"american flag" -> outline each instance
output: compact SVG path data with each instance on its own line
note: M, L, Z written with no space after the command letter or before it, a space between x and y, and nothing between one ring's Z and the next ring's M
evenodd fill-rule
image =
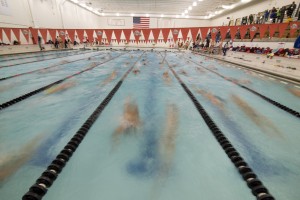
M150 20L150 18L148 17L133 17L133 28L136 29L140 29L149 28Z

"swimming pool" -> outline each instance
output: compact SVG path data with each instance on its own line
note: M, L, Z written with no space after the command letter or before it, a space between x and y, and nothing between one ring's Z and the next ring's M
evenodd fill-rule
M48 200L67 199L77 200L82 199L154 199L163 200L200 199L251 200L256 199L238 171L215 138L193 103L170 69L174 71L202 106L264 185L276 199L297 200L300 194L298 187L300 183L299 133L300 127L299 118L273 105L237 84L246 86L296 111L300 110L299 98L294 91L300 90L292 84L283 84L278 80L244 70L236 66L189 53L149 51L122 51L105 50L101 51L69 51L48 55L44 61L41 54L16 56L1 58L0 78L11 77L0 81L0 105L5 105L0 112L0 147L1 153L0 162L0 199L20 200L95 110L117 85L120 86L110 100L106 102L100 115L44 197ZM139 122L136 127L128 122L127 104L137 108ZM59 80L63 81L51 86ZM43 90L38 89L50 85ZM129 72L128 77L123 75ZM55 56L67 56L61 58Z

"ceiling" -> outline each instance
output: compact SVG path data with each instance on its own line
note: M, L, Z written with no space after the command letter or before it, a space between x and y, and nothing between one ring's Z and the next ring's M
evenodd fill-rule
M105 15L115 15L126 16L137 16L144 15L148 14L150 16L159 16L163 15L165 17L180 17L184 18L191 17L197 17L204 18L208 19L225 11L226 12L229 8L225 6L237 7L243 5L252 1L253 0L69 0L76 3L82 6L100 14ZM188 9L190 6L191 10Z

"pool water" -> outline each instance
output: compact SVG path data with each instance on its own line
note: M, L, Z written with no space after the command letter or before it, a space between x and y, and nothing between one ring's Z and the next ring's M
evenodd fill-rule
M14 200L20 199L68 142L89 116L104 99L130 67L134 66L134 70L128 75L119 89L94 124L57 179L49 189L44 199L49 200L72 199L105 199L109 200L122 199L169 200L195 199L254 200L255 198L234 166L214 137L191 101L169 69L168 64L173 68L245 160L276 199L298 200L300 195L298 187L300 183L300 174L299 119L267 102L259 97L207 70L207 68L241 83L252 89L297 111L300 110L299 97L290 92L290 88L298 89L292 84L286 85L277 80L255 74L232 65L189 53L148 51L106 51L63 52L65 57L57 59L53 53L45 58L56 58L42 61L43 55L35 54L25 60L26 55L21 55L2 58L1 66L19 63L19 65L1 68L0 78L44 68L62 62L75 61L6 80L0 82L0 105L3 103L95 65L98 66L65 81L67 87L61 90L57 87L46 90L0 111L0 198ZM138 113L138 124L134 129L126 122L126 107L129 103ZM135 69L141 71L133 74ZM21 62L33 62L25 64Z

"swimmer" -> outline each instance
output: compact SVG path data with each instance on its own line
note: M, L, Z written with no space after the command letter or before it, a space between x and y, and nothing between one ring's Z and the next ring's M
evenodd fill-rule
M135 75L139 74L140 72L140 70L138 69L134 69L133 72Z
M224 104L219 98L208 92L204 90L199 89L194 87L194 88L198 94L200 94L210 101L211 103L219 108L223 111L225 112L226 111L225 108Z
M123 134L128 134L132 131L135 131L141 124L139 113L139 110L137 104L129 98L128 97L124 106L123 115L121 121L121 123L117 128L113 134L113 138L115 144L116 142L117 144L119 136Z
M12 89L15 85L16 87L16 83L9 83L11 84L0 85L0 92L3 92L9 89Z
M205 73L205 72L202 68L198 67L196 67L196 69L198 72Z
M187 74L185 70L180 70L179 73L183 75L187 76Z
M166 84L169 85L170 85L172 80L171 77L170 77L168 72L166 70L163 74L163 78Z
M250 118L253 122L263 130L263 132L274 135L282 137L281 133L280 132L274 125L270 120L263 116L255 110L246 102L237 96L236 95L232 95L231 98L236 105Z
M237 84L247 84L248 85L252 83L250 80L244 79L240 80L233 78L229 78L229 80Z
M159 151L161 159L161 167L160 171L164 176L170 170L172 163L174 155L176 144L176 138L177 134L176 134L178 126L179 121L178 108L173 104L169 105L168 105L167 109L165 126L164 131L161 137L160 142L160 151Z
M61 92L66 90L76 85L77 84L73 81L68 81L70 82L63 83L56 85L55 85L50 88L46 90L45 91L46 94L52 94L57 92Z
M114 70L109 77L105 79L101 85L102 86L104 86L116 78L117 74L116 70Z
M164 130L160 138L159 145L159 154L160 158L159 173L152 188L151 197L150 199L157 199L163 185L167 179L173 163L176 146L177 128L178 130L179 119L178 108L173 104L169 104L167 107L166 113L166 117Z
M30 160L32 156L37 148L41 140L41 135L40 135L36 137L30 142L21 148L17 151L12 153L9 155L4 155L2 151L1 153L0 162L0 183L4 181L9 177L14 174L17 170L29 160Z
M300 89L293 88L289 88L288 91L294 95L294 96L299 97L300 97Z

